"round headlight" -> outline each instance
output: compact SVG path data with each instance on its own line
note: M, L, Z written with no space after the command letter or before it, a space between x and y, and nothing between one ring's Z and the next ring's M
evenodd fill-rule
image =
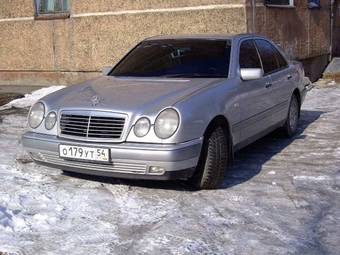
M45 107L44 107L43 103L39 102L34 105L33 106L30 111L29 116L29 126L34 129L35 128L36 128L40 125L44 118L45 111Z
M56 113L52 111L53 112L51 112L46 116L45 121L45 127L47 130L51 130L54 126L56 122L57 118L57 114Z
M178 127L179 123L179 116L176 110L172 109L169 108L161 112L156 119L155 124L155 133L158 137L162 139L166 139L172 136L176 131Z
M146 135L149 131L151 125L149 119L145 117L141 117L136 123L134 127L134 132L137 137L142 137Z

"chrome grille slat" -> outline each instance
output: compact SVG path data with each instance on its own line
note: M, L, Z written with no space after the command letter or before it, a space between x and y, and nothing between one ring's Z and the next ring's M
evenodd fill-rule
M124 124L124 122L111 121L95 120L92 118L91 119L91 123L96 124L96 125L99 124L104 124L102 125L109 124L116 124L114 125Z
M119 134L122 132L120 131L113 131L109 129L99 129L101 130L97 129L99 130L93 130L89 131L89 134L93 133L94 134L98 134L96 133L101 134Z
M125 125L123 124L112 124L100 123L96 123L95 125L91 122L90 126L93 127L102 127L100 126L107 127L122 127Z
M64 134L73 136L84 137L84 134L86 133L79 133L66 131L65 130Z
M61 127L63 131L64 130L71 130L69 129L74 130L78 130L85 131L86 133L86 129L82 127L78 127L68 126L66 127Z
M92 116L92 118L102 120L106 120L110 121L111 119L111 117L107 117L103 116L104 117L99 116L101 117L96 116ZM116 121L124 121L124 118L122 118L116 117L116 119L115 117Z
M146 164L136 164L132 163L116 162L108 164L93 163L81 161L70 160L66 160L61 158L56 154L39 153L39 160L37 157L36 160L61 166L72 167L84 169L92 170L122 173L145 174L147 168Z
M102 134L94 133L96 134L90 133L87 135L90 137L96 136L94 137L99 137L99 136L101 137L106 136L104 137L108 136L110 137L111 136L118 135L116 134Z
M86 121L80 122L82 121L70 121L72 120L68 121L62 120L61 119L60 124L73 125L78 125L83 126L86 122L87 124L88 120Z
M78 139L83 136L85 139L102 139L103 141L112 140L112 141L121 139L122 135L125 125L125 119L122 114L112 114L113 116L106 112L104 116L102 112L90 111L87 112L83 111L78 112L76 111L67 111L61 112L60 121L59 119L60 134L61 136L74 137Z
M65 133L70 134L77 134L82 135L86 134L86 131L82 132L72 131L66 130L62 133L67 134Z
M85 117L79 116L72 117L70 116L65 116L63 117L67 120L80 121L86 121L90 118L87 116L83 116Z
M102 130L104 130L102 129L107 130L107 126L94 126L90 125L90 128L95 129ZM118 127L121 128L123 128L123 126ZM113 130L111 128L109 129L108 130Z

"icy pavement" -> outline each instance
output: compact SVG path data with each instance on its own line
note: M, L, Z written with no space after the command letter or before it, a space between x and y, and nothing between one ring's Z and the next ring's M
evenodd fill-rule
M0 124L0 251L10 254L228 254L340 254L340 87L315 89L310 92L303 107L300 132L294 139L286 139L276 134L269 135L255 144L237 153L234 166L228 171L222 190L190 192L182 183L172 183L117 180L113 179L63 175L61 171L36 165L29 161L21 147L20 136L24 130L26 118L22 112L2 113Z

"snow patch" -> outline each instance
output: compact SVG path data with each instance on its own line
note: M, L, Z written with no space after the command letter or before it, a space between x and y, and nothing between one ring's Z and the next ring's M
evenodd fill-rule
M7 104L0 107L0 110L4 110L12 108L28 108L30 107L36 102L40 99L45 96L61 89L65 88L67 86L51 86L34 91L30 94L26 94L23 98L16 99L12 101Z
M242 152L231 171L241 170L241 174L232 174L232 185L220 190L193 192L176 185L171 188L150 187L151 183L132 181L114 181L109 178L102 182L97 177L74 176L62 175L60 170L37 165L29 162L19 141L24 128L26 116L17 113L4 115L0 124L0 147L4 148L0 154L0 251L10 254L68 254L72 255L89 254L217 254L280 254L308 252L315 248L317 254L321 242L324 249L339 254L338 238L339 234L337 193L340 181L339 162L339 136L337 128L339 122L340 88L312 90L306 98L307 108L303 108L302 122L306 127L304 131L305 137L287 145L286 141L277 141L276 145L285 149L279 151L264 141L263 146L253 146ZM253 168L254 157L258 160L266 160L269 164L262 168L265 174L259 174L257 165ZM327 207L327 212L319 219L319 212ZM324 156L315 156L309 152L323 152ZM314 119L326 110L317 120ZM249 172L242 171L249 167ZM306 157L298 157L301 153ZM318 220L317 227L314 219ZM259 156L259 149L263 156Z
M325 176L322 175L318 176L294 176L293 179L294 182L303 184L310 183L308 184L312 183L316 185L318 184L321 185L326 185L330 187L335 184L335 180L332 178L328 176Z
M329 82L328 81L327 85L336 85L336 84L335 80L333 80Z
M332 179L328 176L294 176L293 179L296 180L304 180L317 182L328 181Z

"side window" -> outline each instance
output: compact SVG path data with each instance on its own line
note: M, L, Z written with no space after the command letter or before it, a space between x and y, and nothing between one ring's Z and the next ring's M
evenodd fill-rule
M239 57L239 62L240 68L262 68L260 60L255 46L253 40L246 40L241 43Z
M264 40L258 39L260 40L256 40L256 44L258 48L262 62L265 75L272 72L279 68L278 61L277 63L275 48L268 42Z
M288 63L287 62L280 52L276 49L275 50L276 54L276 58L278 62L279 68L284 68L288 66Z

